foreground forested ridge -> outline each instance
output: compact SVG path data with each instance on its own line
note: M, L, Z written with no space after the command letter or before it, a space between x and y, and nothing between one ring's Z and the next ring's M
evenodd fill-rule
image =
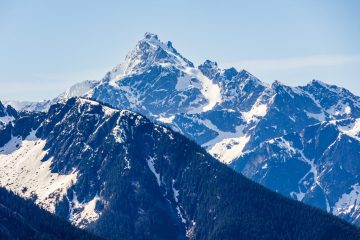
M80 240L101 239L90 234L73 226L65 220L55 216L37 206L30 200L25 200L8 191L3 188L0 188L0 239L5 240L14 240L19 239L36 240L40 239L45 240L59 240L66 239L71 240L76 239Z
M47 114L24 113L7 125L0 134L11 132L11 139L0 148L0 183L13 190L80 227L85 228L107 239L275 239L335 239L360 239L359 230L345 222L316 209L282 197L247 179L216 160L194 142L168 128L153 123L142 115L126 110L117 110L91 100L80 98L71 98L66 102L53 105Z

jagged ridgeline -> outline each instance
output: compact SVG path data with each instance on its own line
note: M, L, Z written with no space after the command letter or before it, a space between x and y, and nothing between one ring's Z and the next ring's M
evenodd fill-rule
M118 110L95 101L82 98L72 98L65 102L52 105L47 113L20 113L0 130L0 139L10 132L9 140L0 146L0 180L1 184L63 218L67 219L77 226L89 230L106 239L352 239L360 239L359 229L322 211L285 198L245 178L214 158L193 141L166 127L153 123L145 117L128 110Z

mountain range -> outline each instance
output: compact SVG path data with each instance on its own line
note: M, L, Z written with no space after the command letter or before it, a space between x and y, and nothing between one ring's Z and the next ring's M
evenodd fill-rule
M360 229L322 211L283 197L249 180L214 158L194 142L167 127L153 123L142 115L128 110L118 110L93 100L82 98L70 98L65 102L52 105L47 113L35 112L21 112L0 131L0 138L4 140L10 131L10 138L5 144L0 146L0 179L1 185L32 201L49 211L81 228L84 228L106 239L275 239L360 239Z
M358 173L360 154L360 98L345 89L314 80L304 86L294 87L287 86L277 81L270 85L263 82L245 70L221 69L216 62L208 60L197 67L177 51L171 42L161 42L156 34L147 33L126 56L124 62L116 66L99 81L92 80L79 83L54 99L37 103L29 102L5 101L5 105L0 105L0 158L7 159L7 164L3 164L0 179L1 185L15 191L79 226L88 228L105 237L116 236L113 227L128 228L126 237L139 238L139 232L154 234L154 230L163 227L170 231L154 239L181 238L191 235L195 239L204 239L211 236L194 231L193 221L197 227L201 219L185 215L197 208L185 209L188 199L177 205L183 191L193 195L197 192L188 185L172 190L171 185L177 186L179 172L159 176L158 164L172 163L161 172L180 164L164 157L171 152L181 155L176 148L161 149L161 153L157 152L159 145L168 145L168 141L149 139L144 136L134 141L132 124L137 129L136 119L143 119L166 136L176 136L176 143L181 134L190 139L189 146L204 154L206 161L213 163L213 157L248 178L284 196L311 205L338 216L353 224L360 225L360 190ZM137 178L150 170L158 184L153 189L147 188L125 197L124 192L138 184L142 187L152 181ZM118 222L109 227L104 219L117 219L105 210L103 215L100 209L119 204L123 206L129 206L133 212L122 213L123 209L111 210L112 214L121 213ZM225 189L237 196L245 180L238 173L240 180L233 180L231 170L225 170L224 176L230 174L232 181L222 178L224 186L231 185L236 189ZM120 183L106 174L115 176L129 168L129 172ZM140 207L149 194L151 208ZM134 219L139 208L144 212L144 219ZM28 167L27 160L35 158L39 161ZM155 221L150 212L159 214L160 222ZM192 174L201 175L205 174L191 168ZM202 182L212 179L208 176L196 180ZM154 136L154 131L139 134ZM206 231L203 224L196 231ZM214 162L215 166L223 169L223 165ZM176 196L180 191L179 200L168 195ZM163 209L164 201L171 205ZM208 153L203 152L197 145L202 146ZM16 164L19 158L24 159L21 164ZM236 210L231 217L237 219ZM128 146L118 148L116 144ZM145 225L152 229L141 229ZM179 149L187 149L178 144ZM21 166L14 170L13 165ZM213 236L232 236L226 234ZM135 123L130 122L131 115ZM249 238L255 235L243 235ZM20 189L25 186L27 191Z

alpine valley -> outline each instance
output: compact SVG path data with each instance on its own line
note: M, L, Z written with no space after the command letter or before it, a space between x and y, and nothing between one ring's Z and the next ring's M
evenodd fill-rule
M345 89L314 80L305 86L295 87L286 86L277 81L270 85L264 83L245 70L220 69L216 63L208 60L198 67L179 53L170 42L162 43L155 34L147 33L126 56L125 61L106 74L102 80L78 83L54 99L37 103L31 102L5 101L0 106L0 185L32 201L51 212L106 239L360 239L360 230L351 223L360 226L360 98ZM339 216L345 221L331 215Z

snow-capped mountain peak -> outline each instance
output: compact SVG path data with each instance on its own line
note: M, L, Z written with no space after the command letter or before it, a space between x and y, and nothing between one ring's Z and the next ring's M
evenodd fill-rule
M199 65L198 69L199 68L203 74L210 78L214 78L215 74L219 72L220 70L218 66L217 62L209 60L206 60L203 64Z
M319 80L317 80L313 79L312 81L305 86L303 87L311 91L316 91L325 93L326 92L339 95L343 97L354 97L354 95L348 90L344 88L334 85L328 84Z
M138 42L133 50L132 50L127 54L124 62L114 68L110 73L111 74L108 78L112 80L118 80L125 76L127 76L147 71L151 67L155 65L163 67L170 67L175 66L180 68L191 67L195 66L191 62L178 53L170 41L166 43L160 41L157 35L152 33L145 33L144 38L139 41Z
M154 34L146 33L144 38L139 41L133 50L128 53L123 63L115 67L111 72L107 73L99 85L88 96L107 103L107 99L112 98L115 92L122 92L121 96L114 102L110 104L119 108L129 108L145 114L151 113L151 116L161 114L172 114L176 112L188 112L195 113L204 112L212 109L221 102L221 92L219 86L197 68L188 60L181 55L173 46L171 42L164 43Z
M328 116L329 119L338 119L347 118L351 116L355 116L356 117L360 115L360 97L353 94L348 90L344 88L333 85L327 84L318 80L312 80L310 83L303 87L299 87L312 96L314 102L322 108Z

